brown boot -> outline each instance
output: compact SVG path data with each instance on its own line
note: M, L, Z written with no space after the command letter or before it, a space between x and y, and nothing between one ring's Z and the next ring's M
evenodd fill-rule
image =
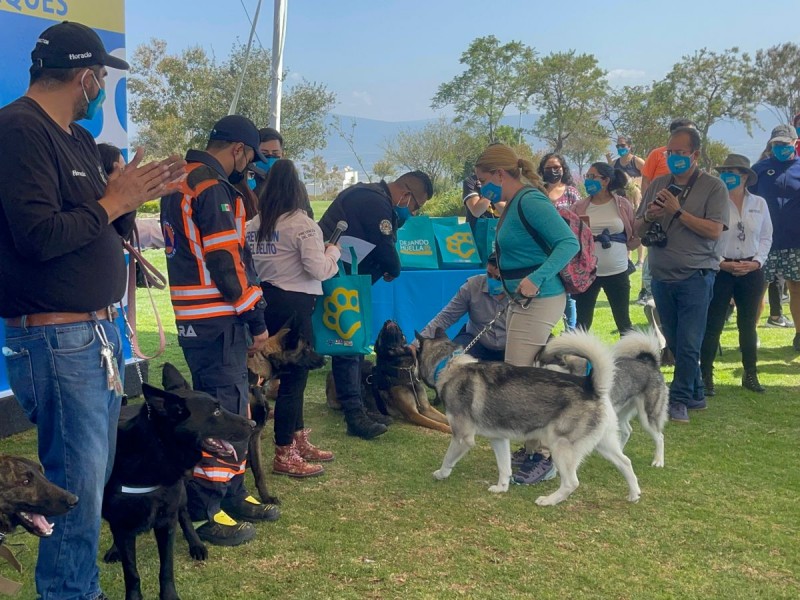
M287 475L291 477L301 478L320 475L324 473L324 468L320 465L311 464L306 462L300 455L297 450L296 443L293 441L291 445L285 446L275 446L275 457L273 463L273 473Z
M307 428L296 431L294 435L294 441L298 453L305 461L320 462L329 462L334 460L334 454L329 451L325 451L318 448L311 444L308 439L311 430Z

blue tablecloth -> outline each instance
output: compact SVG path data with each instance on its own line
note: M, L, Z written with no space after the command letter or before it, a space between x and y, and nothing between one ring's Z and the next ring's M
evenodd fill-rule
M379 281L373 287L373 309L372 332L375 338L386 320L391 319L399 324L409 342L413 341L415 329L419 331L450 301L460 287L471 276L484 273L486 269L458 269L460 270L412 271L403 271L400 277L391 282ZM448 329L448 334L453 338L466 321L465 317Z

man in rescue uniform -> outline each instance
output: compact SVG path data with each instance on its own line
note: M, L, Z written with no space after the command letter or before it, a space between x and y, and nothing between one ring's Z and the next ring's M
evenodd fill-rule
M247 353L262 347L268 336L264 319L265 304L245 238L245 211L241 194L231 185L240 182L247 167L254 159L264 160L259 150L259 134L254 124L244 116L230 115L215 123L205 151L189 150L186 156L186 177L177 192L162 199L161 218L170 284L170 293L177 324L179 342L192 374L194 388L216 397L224 408L242 416L248 415ZM213 544L231 546L250 541L256 535L251 521L278 519L278 508L262 504L245 491L244 476L247 442L234 445L235 454L223 444L209 446L187 485L189 511L193 520L208 520L197 531L201 539Z
M397 229L407 218L416 213L433 194L433 187L428 175L420 171L407 172L391 183L357 184L343 191L336 197L319 222L325 238L329 239L339 221L348 222L347 235L367 241L375 246L359 265L359 272L371 274L373 284L379 279L391 281L400 275L400 260L395 247ZM332 356L332 370L337 398L340 402L345 416L348 434L366 439L371 439L387 432L386 423L375 421L365 410L361 396L361 355Z

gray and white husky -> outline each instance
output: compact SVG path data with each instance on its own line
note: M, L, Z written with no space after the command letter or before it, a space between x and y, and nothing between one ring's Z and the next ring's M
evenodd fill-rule
M612 348L616 368L610 398L618 418L621 444L624 449L632 431L630 421L637 413L643 429L649 433L655 444L655 452L652 467L664 467L664 437L663 432L668 416L669 392L660 369L661 345L656 331L649 329L645 331L634 330L627 333ZM548 344L538 359L545 367L584 376L587 367L585 358L558 352Z
M488 437L495 454L499 475L497 484L490 487L489 492L507 492L511 475L510 439L539 440L549 449L560 476L560 486L555 493L535 499L538 505L555 505L566 499L578 486L577 470L583 459L595 449L624 475L629 489L627 499L633 503L640 498L640 489L630 461L622 452L617 426L617 418L609 398L615 368L611 353L597 338L586 332L567 333L551 342L553 350L586 358L594 365L590 377L582 377L536 367L519 367L503 363L478 361L468 355L457 353L461 348L449 340L443 331L438 330L432 340L419 336L419 373L424 382L436 389L445 406L452 433L452 438L440 469L434 472L434 478L443 479L449 476L457 462L474 446L476 434Z

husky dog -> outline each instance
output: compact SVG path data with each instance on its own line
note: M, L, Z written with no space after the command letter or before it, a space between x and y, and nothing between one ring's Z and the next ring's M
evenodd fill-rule
M637 413L642 427L650 434L655 443L655 454L651 466L664 467L664 440L663 431L667 418L669 392L660 369L661 347L657 332L649 328L645 331L633 331L626 333L612 349L616 366L614 380L610 394L612 404L618 417L621 443L624 449L632 430L630 421ZM587 369L586 359L578 356L555 353L547 346L539 358L548 361L545 367L584 376Z
M584 458L595 449L622 472L628 485L628 501L635 502L640 498L640 489L629 459L622 453L615 414L609 398L615 367L610 353L597 338L583 331L564 334L551 343L551 350L584 357L594 364L590 377L582 377L534 367L520 367L498 362L480 362L468 355L457 353L461 348L449 340L443 330L437 330L434 339L426 339L416 334L420 344L419 357L420 376L429 385L435 387L444 404L453 435L441 467L433 474L436 479L446 479L457 462L474 446L476 434L488 437L495 454L499 473L498 483L489 488L490 492L507 492L511 475L510 439L537 439L550 449L561 480L559 489L551 495L538 497L536 503L542 506L559 504L578 488L577 469Z

